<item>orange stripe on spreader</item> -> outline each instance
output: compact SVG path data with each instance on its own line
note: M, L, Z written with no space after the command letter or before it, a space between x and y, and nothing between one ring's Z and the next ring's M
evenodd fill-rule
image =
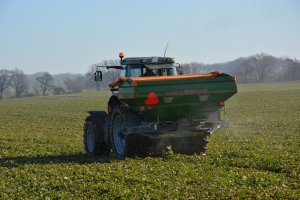
M215 74L192 74L190 75L169 76L158 76L140 77L119 77L119 79L109 85L113 88L121 84L123 81L130 80L138 82L150 82L155 81L172 80L184 80L189 79L206 78L210 78L216 76Z
M182 80L189 79L204 78L208 78L216 76L212 74L199 74L197 75L188 75L170 76L158 76L140 77L128 77L134 81L143 82L153 81L170 80Z

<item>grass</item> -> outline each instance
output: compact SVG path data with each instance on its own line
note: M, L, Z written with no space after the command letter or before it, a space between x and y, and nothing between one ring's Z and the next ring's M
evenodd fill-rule
M218 130L209 139L207 154L190 156L171 154L160 157L134 158L127 158L122 161L107 157L102 157L91 159L84 156L82 140L82 132L84 120L87 115L86 111L106 109L106 102L109 96L108 92L91 92L75 95L52 97L28 98L4 101L0 102L0 199L68 199L72 198L79 199L107 198L124 199L184 199L217 198L244 199L252 198L265 199L275 198L290 199L300 199L300 82L288 82L286 83L246 85L239 85L239 92L226 103L227 117L231 124L229 129Z

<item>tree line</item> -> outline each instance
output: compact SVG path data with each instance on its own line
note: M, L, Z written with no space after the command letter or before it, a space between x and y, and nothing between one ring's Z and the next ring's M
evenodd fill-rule
M94 73L98 65L104 66L119 65L119 60L105 60L101 62L96 64L92 64L84 75L78 75L75 77L71 74L62 75L64 81L56 80L55 76L47 72L42 73L38 73L39 75L32 80L32 75L26 75L21 69L17 68L13 70L4 69L0 70L0 99L1 101L4 97L9 98L17 98L34 96L38 96L59 95L71 93L79 93L86 89L95 89L100 90L107 89L109 84L117 79L119 75L117 70L107 70L106 68L102 68L103 72L103 81L100 83L94 81Z
M119 60L105 60L101 62L93 64L88 68L87 73L73 77L65 74L63 81L59 82L54 76L47 72L42 73L30 82L27 75L20 69L8 70L6 69L0 70L0 100L5 96L10 98L13 97L18 98L22 97L33 96L60 95L68 93L77 93L81 92L85 89L95 89L100 90L107 89L109 84L116 80L118 77L120 72L118 70L102 68L103 74L103 82L94 82L94 73L96 70L97 66L108 66L119 65ZM288 57L283 57L279 58L265 53L262 53L243 58L239 58L233 61L223 63L211 64L206 64L194 62L181 64L184 74L208 73L214 71L218 71L230 74L236 76L238 83L253 83L270 82L283 81L300 80L300 61L296 59L292 59Z
M262 54L258 54L243 58L239 58L233 61L223 63L211 64L206 64L194 62L190 63L186 63L181 65L185 74L208 73L214 71L218 71L230 74L236 76L238 83L255 83L270 82L287 81L300 80L300 61L296 59L292 59L288 57L280 57L280 58L264 53L260 53Z
M7 99L8 98L17 98L33 96L61 95L61 94L82 92L86 87L86 85L82 77L78 76L80 77L70 79L66 78L63 82L63 84L58 84L50 73L46 72L42 73L40 76L36 77L33 83L30 83L29 79L29 75L27 75L20 69L17 68L13 70L8 70L6 69L0 70L0 99L3 99L5 95Z

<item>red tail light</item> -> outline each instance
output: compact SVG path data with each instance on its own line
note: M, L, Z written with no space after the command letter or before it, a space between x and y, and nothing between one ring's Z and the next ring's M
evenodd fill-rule
M214 71L209 74L215 75L219 75L221 73L218 71Z
M133 87L137 87L138 86L138 82L136 81L134 81L132 85Z
M145 101L145 105L155 105L159 103L159 99L156 94L155 92L150 92L146 100Z
M223 102L219 102L219 106L222 107L226 104Z
M233 76L232 79L234 81L238 80L237 79L236 76Z

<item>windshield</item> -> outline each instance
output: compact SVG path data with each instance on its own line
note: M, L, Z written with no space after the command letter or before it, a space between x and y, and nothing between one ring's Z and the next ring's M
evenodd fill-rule
M121 76L128 77L136 77L155 76L175 76L177 75L177 71L175 66L171 65L158 65L154 66L146 65L123 65L124 69L122 70L121 71Z
M157 76L176 76L177 74L176 66L173 64L161 64L157 65L147 65L145 66L153 70Z

